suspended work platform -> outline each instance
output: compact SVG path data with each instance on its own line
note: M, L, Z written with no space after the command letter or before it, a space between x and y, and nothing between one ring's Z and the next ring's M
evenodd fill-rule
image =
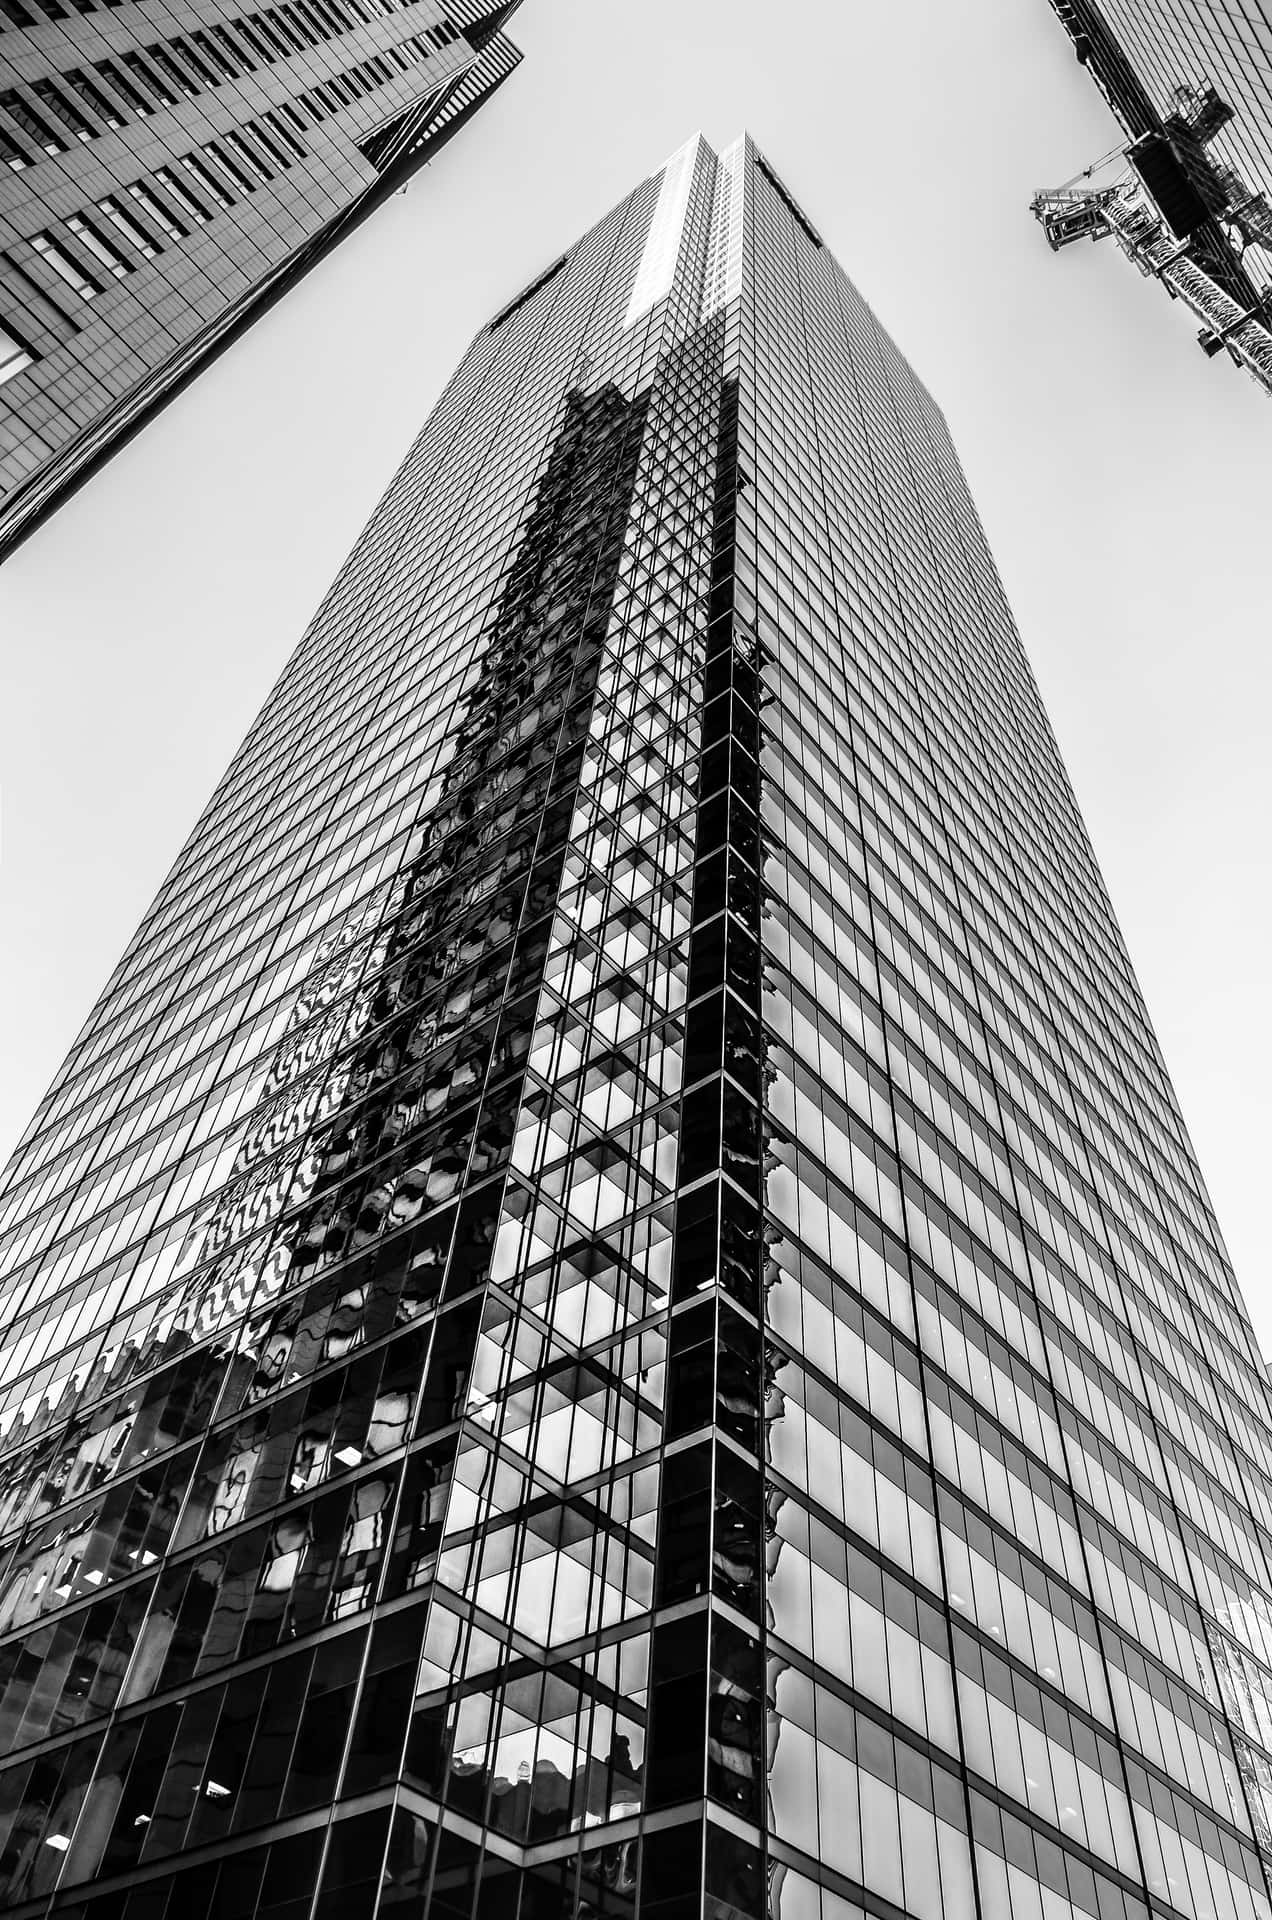
M1251 190L1232 167L1215 161L1208 151L1209 142L1232 118L1232 109L1211 86L1175 89L1172 113L1062 187L1037 192L1030 206L1054 251L1080 241L1112 237L1143 274L1158 280L1202 322L1197 340L1210 358L1224 351L1272 394L1272 286L1255 284L1245 259L1249 246L1272 253L1272 207L1264 193ZM1112 184L1092 185L1092 178L1112 161L1120 172Z

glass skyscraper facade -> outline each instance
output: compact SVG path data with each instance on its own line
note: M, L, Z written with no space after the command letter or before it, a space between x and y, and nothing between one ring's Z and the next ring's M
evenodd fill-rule
M521 57L501 29L520 0L290 0L245 10L219 0L0 0L0 559L204 365L446 142L514 68Z
M765 156L745 138L718 155L696 136L480 331L165 882L13 1159L4 1191L0 1527L0 1900L13 1915L102 1920L637 1917L655 1920L1268 1920L1272 1847L1272 1445L1265 1374L1115 921L942 415Z

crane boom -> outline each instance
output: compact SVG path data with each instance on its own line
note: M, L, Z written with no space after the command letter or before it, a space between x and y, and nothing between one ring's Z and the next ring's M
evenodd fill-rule
M1199 343L1211 358L1224 349L1251 374L1266 393L1272 394L1272 336L1266 302L1246 309L1223 288L1197 259L1187 239L1176 239L1155 207L1137 185L1122 183L1111 187L1058 189L1038 193L1030 205L1054 251L1087 237L1096 241L1112 234L1121 249L1145 275L1158 279L1202 321Z

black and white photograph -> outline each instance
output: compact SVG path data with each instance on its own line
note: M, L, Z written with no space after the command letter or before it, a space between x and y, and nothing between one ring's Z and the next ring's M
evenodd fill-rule
M1272 1920L1272 650L1272 0L23 0L0 0L0 1906L12 1920Z

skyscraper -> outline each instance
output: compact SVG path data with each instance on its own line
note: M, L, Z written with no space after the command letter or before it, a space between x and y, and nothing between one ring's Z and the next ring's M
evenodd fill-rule
M1272 1491L1267 1384L1169 1082L943 418L768 160L746 139L718 155L696 137L481 330L163 886L14 1158L5 1192L0 1607L0 1896L11 1914L109 1920L624 1915L649 1920L1267 1919L1272 1858Z
M1233 6L1209 0L1051 0L1052 7L1121 126L1127 144L1059 190L1043 190L1032 204L1054 247L1110 235L1144 274L1156 278L1202 322L1198 340L1210 358L1226 351L1272 393L1272 89L1269 84L1272 24L1261 6Z
M445 143L513 69L521 57L500 29L520 0L292 0L243 12L219 0L156 8L140 0L0 0L0 559L203 366Z

